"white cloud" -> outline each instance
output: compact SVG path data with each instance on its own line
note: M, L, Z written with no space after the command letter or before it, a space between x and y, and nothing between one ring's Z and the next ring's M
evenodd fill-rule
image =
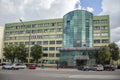
M23 21L36 20L44 19L57 18L62 18L64 14L65 15L68 12L74 10L74 8L76 4L79 0L11 0L13 1L9 0L0 0L0 26L2 26L6 23L14 22L18 22L21 17L25 20Z
M114 42L112 41L116 42L120 47L120 35L119 37L120 31L120 16L119 15L120 11L119 7L120 9L120 0L103 0L102 4L102 8L103 10L101 14L106 14L110 15L110 20L111 34L111 41Z
M93 12L95 10L91 7L87 7L87 9L86 10L90 12Z

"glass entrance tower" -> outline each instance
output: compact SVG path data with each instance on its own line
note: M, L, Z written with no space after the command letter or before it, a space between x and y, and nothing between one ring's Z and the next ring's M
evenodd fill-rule
M64 29L63 34L64 35L63 42L63 47L65 48L84 47L92 47L93 41L92 43L93 39L93 14L87 11L83 10L74 10L76 11L72 11L66 14L66 16L65 14L63 18L64 20L64 27L63 31Z
M79 66L81 65L92 64L90 63L94 64L95 62L95 52L96 54L95 50L96 50L93 46L93 14L87 11L83 10L75 10L70 12L65 15L64 15L63 19L64 21L63 42L63 48L60 49L60 58L61 66Z

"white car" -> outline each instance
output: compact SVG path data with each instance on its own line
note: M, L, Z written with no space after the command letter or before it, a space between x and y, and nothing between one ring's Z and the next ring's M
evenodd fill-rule
M14 64L6 64L8 65L4 65L3 64L2 69L6 69L17 70L20 68Z
M98 71L103 71L104 69L103 65L99 65L101 64L94 66L94 69Z
M16 64L16 66L20 69L25 69L26 67L26 65L24 64Z

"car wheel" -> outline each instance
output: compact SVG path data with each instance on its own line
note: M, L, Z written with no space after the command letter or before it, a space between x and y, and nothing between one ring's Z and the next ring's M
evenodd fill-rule
M12 70L15 70L14 66L13 68L12 66Z

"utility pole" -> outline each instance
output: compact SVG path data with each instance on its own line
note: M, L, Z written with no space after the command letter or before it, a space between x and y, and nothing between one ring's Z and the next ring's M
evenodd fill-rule
M30 42L31 32L29 32L29 39L28 52L28 63L30 63L30 50L31 52L30 44L31 40ZM23 22L21 18L20 21L23 25L25 27L24 23Z

